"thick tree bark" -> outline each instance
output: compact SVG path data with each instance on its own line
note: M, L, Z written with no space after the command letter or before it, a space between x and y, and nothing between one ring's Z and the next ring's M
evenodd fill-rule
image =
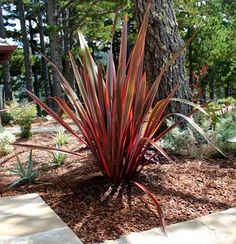
M18 0L18 4L19 16L21 26L22 38L24 54L25 73L25 77L26 87L28 90L32 92L33 91L32 74L31 60L30 55L30 51L28 35L26 27L26 22L24 6L23 0ZM30 98L29 99L30 101Z
M173 6L173 0L154 0L149 21L149 27L146 40L145 51L145 68L147 73L148 81L150 86L155 80L159 73L161 68L165 65L172 55L180 49L185 44L181 38L178 30L178 26ZM185 75L185 71L184 62L185 56L183 53L165 74L163 78L157 95L157 100L166 98L177 84L180 83L178 90L175 95L175 97L191 100L191 91ZM135 0L135 9L138 26L140 27L146 7L146 1L142 0ZM189 110L188 106L178 103L171 103L167 112L180 112L186 114Z
M50 45L51 61L58 67L60 71L62 71L61 44L59 33L57 28L58 28L57 14L58 6L58 1L56 0L48 0L47 3L48 22L50 29L49 33ZM60 78L58 74L54 69L52 74L53 82L53 96L61 96L62 94L62 90L60 84ZM54 104L54 107L55 111L59 111L59 107Z
M3 80L4 84L5 100L8 101L13 99L12 92L11 82L10 75L10 68L9 61L7 61L3 63ZM4 39L6 38L6 34L4 24L2 10L1 3L0 5L0 37Z

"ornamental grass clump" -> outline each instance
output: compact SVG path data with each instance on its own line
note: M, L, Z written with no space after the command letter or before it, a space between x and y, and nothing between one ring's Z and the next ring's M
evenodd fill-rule
M65 131L64 127L59 127L57 131L54 138L54 144L57 145L62 146L68 144L69 140L69 138L68 134L65 133Z
M65 162L67 158L67 155L63 153L57 152L53 152L51 153L52 159L52 161L53 165L58 166L62 166ZM58 148L59 150L60 146L59 144L58 144L56 144L56 148Z
M145 40L148 24L149 13L151 4L149 2L145 16L131 55L128 60L127 53L127 15L124 19L118 66L116 71L113 59L112 51L110 49L105 77L102 67L95 64L83 35L79 31L79 36L82 58L81 69L78 69L76 62L71 52L69 54L75 77L82 99L80 100L65 78L54 64L51 64L61 77L61 84L70 102L74 109L72 110L62 98L58 97L53 98L65 113L78 127L83 137L75 131L62 119L35 95L28 91L28 93L36 103L40 105L44 110L77 139L79 143L85 144L91 151L96 160L95 161L104 176L108 178L113 184L118 185L122 183L129 183L133 184L145 192L152 200L156 204L161 226L165 234L163 212L155 196L143 185L135 180L135 176L140 172L145 164L145 154L150 146L154 146L158 152L162 154L169 159L165 152L157 145L156 141L163 137L170 129L165 130L158 134L158 130L165 120L164 114L167 106L173 100L180 102L181 100L172 98L177 87L174 88L172 93L165 99L159 101L153 106L154 99L157 92L162 77L165 71L183 51L185 47L178 51L162 70L150 89L147 86L146 74L143 69ZM181 114L175 114L190 123L203 134L203 132L191 119L191 118ZM51 148L31 145L31 147L48 150L54 150ZM68 152L79 156L77 152ZM182 101L189 104L193 104L184 100ZM199 106L198 108L203 111Z

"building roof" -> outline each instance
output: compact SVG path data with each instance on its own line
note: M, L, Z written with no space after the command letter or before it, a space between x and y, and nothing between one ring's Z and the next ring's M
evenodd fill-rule
M15 45L11 45L7 43L5 39L0 38L0 63L2 63L7 60L8 60L10 56L15 50L17 46Z

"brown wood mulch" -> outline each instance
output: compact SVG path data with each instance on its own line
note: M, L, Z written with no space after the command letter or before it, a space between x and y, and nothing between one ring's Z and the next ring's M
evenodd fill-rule
M147 230L159 226L159 222L156 216L155 208L149 198L139 190L133 187L126 189L121 188L115 189L99 172L95 165L88 151L80 145L77 149L89 158L80 162L78 158L69 156L66 163L60 167L51 167L51 155L47 152L35 150L33 152L35 167L39 170L40 176L37 184L23 186L13 189L7 189L11 182L18 178L11 174L6 170L14 167L16 162L16 158L9 156L9 160L0 165L0 197L37 192L44 200L78 236L85 243L90 243L102 241L108 239L116 239L119 235L131 232ZM153 163L145 166L143 172L139 176L138 181L142 183L150 189L157 197L164 211L167 224L172 224L178 222L192 219L201 216L236 206L236 160L234 156L231 160L227 159L196 160L190 159L178 159L173 163ZM34 135L27 143L46 145L52 145L52 133ZM23 162L28 157L29 151L19 147L12 153L22 152L19 157ZM76 146L73 139L67 148L72 148Z

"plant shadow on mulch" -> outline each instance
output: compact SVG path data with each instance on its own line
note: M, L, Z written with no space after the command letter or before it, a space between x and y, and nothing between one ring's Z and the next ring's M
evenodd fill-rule
M75 172L69 172L65 175L50 180L54 182L54 185L49 185L46 189L50 192L58 192L59 190L57 186L60 186L60 192L57 198L50 201L50 205L55 211L76 233L85 243L90 243L107 239L113 239L118 238L121 234L140 229L149 229L150 224L152 225L159 226L159 222L155 214L154 209L151 209L147 201L143 200L144 193L132 187L119 186L118 188L110 183L106 178L101 175L95 167L90 165L87 169L89 171L87 179L82 179L75 176L76 174L81 175L81 171ZM86 174L86 167L83 167L83 174ZM93 167L94 171L90 172Z

